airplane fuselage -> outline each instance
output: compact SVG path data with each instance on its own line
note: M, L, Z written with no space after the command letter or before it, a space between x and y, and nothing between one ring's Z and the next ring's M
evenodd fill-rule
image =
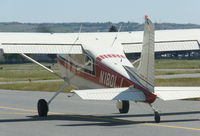
M62 76L70 80L70 83L82 89L86 89L107 88L116 88L127 87L132 86L144 92L144 93L146 97L146 102L147 102L151 103L155 101L156 97L153 93L150 92L145 88L130 75L125 69L123 65L124 63L122 62L126 62L126 66L127 65L134 67L130 64L127 64L127 60L129 62L125 55L115 54L108 54L104 55L101 55L94 58L92 56L84 55L58 55L58 61L59 67L61 71ZM113 64L109 63L102 63L102 61L107 61L112 61ZM117 63L117 62L121 62L122 63ZM110 65L105 65L105 64L109 64Z

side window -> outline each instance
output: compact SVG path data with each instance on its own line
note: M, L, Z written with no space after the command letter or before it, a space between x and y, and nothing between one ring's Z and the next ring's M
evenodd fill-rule
M94 63L92 58L91 57L86 55L87 54L70 54L72 55L67 55L67 60L73 64L74 66L82 68L79 70L92 74L94 74L94 66L93 62Z

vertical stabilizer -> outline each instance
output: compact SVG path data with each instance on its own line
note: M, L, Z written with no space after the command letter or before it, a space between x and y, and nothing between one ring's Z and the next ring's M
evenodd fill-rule
M149 20L147 16L145 16L144 30L143 43L142 50L141 54L140 63L137 70L138 74L139 78L140 76L140 81L144 87L146 87L149 91L153 92L154 90L154 78L155 80L154 71L155 73L154 62L154 28L152 22Z

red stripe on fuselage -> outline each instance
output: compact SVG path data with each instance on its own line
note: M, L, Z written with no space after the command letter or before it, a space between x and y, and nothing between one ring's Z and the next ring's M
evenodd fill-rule
M95 71L95 75L90 74L79 70L77 70L77 68L71 65L67 62L60 58L58 58L58 63L65 67L67 69L72 72L78 76L79 76L86 79L101 85L104 87L113 88L128 87L132 85L136 88L140 90L145 94L146 98L146 102L151 103L155 101L156 97L157 96L153 94L139 85L138 85L132 81L128 79L120 74L116 72L99 62L98 61L94 62Z
M98 60L101 61L104 59L109 58L127 58L125 56L117 54L107 54L105 55L101 55L95 58Z

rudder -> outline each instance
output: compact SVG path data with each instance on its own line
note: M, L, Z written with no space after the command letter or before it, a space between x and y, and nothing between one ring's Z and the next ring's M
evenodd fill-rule
M147 88L149 91L153 92L154 90L155 71L154 61L155 57L154 52L154 30L153 23L147 18L149 17L145 17L144 33L143 40L142 52L141 53L140 63L137 70L138 74L140 78L140 80L143 86Z

